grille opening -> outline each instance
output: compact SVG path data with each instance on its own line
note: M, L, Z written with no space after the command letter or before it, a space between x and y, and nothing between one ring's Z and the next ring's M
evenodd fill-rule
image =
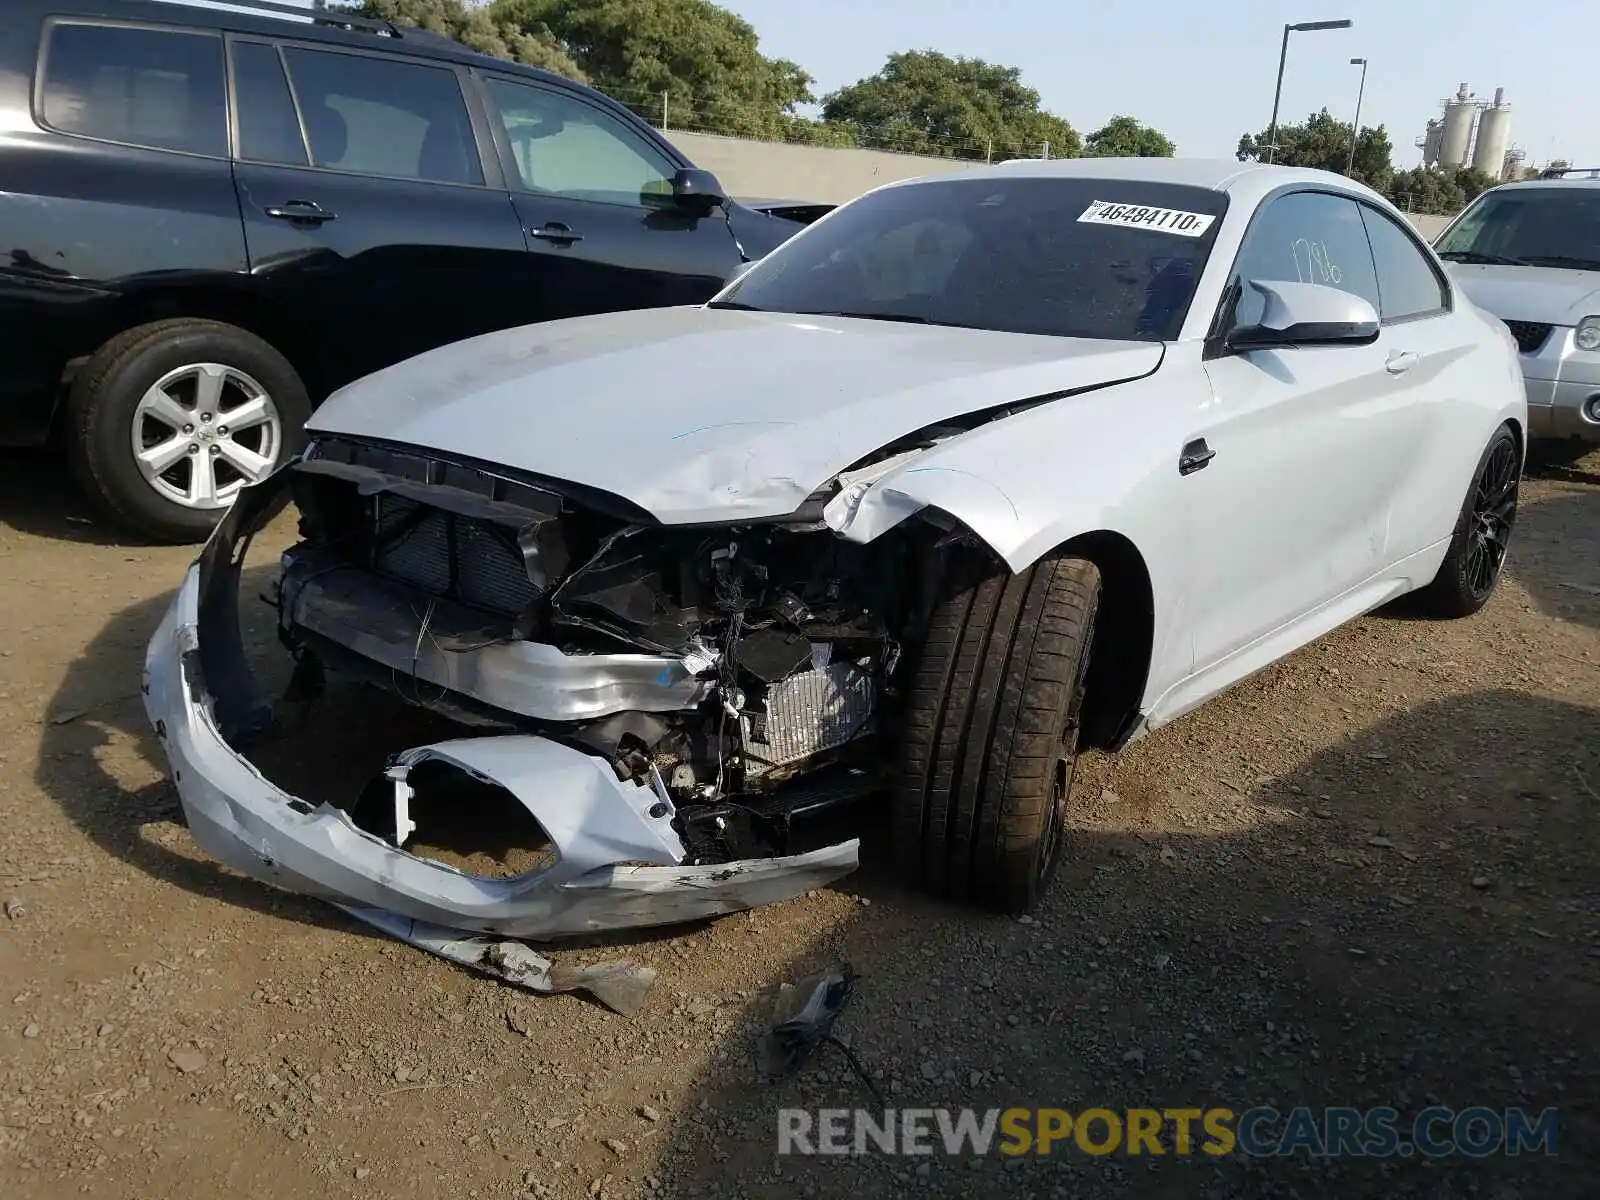
M1549 336L1553 327L1551 324L1525 321L1506 320L1502 322L1507 326L1518 346L1520 352L1527 354L1536 352L1542 347Z
M442 760L430 759L411 767L407 781L413 793L409 803L409 818L416 826L402 847L407 853L455 868L469 875L490 878L511 878L554 864L559 853L536 818L506 788ZM351 819L360 827L394 844L394 783L381 774L370 781L351 811Z
M379 574L437 597L452 599L487 612L514 617L528 608L541 593L531 580L514 530L488 521L466 517L391 494L381 494L375 498L372 526L373 568Z

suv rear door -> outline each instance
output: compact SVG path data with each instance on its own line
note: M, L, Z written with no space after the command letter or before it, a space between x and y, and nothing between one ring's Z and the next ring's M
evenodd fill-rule
M471 119L465 73L451 64L235 34L229 38L234 108L235 171L252 272L286 318L299 324L303 344L323 348L319 383L324 390L436 346L538 318L524 285L529 263L522 232L500 177L499 166Z
M116 333L122 298L153 286L245 271L245 250L227 154L227 120L222 39L210 30L87 18L52 18L41 27L25 11L15 19L6 15L0 58L0 166L0 192L6 192L0 244L0 441L34 441L44 436L64 364ZM35 85L31 115L26 88L30 75Z
M679 166L665 150L623 118L569 89L491 72L480 74L491 122L518 213L536 263L535 277L541 306L551 318L630 309L700 303L718 290L742 259L722 207L698 217L678 209L672 198L672 178Z

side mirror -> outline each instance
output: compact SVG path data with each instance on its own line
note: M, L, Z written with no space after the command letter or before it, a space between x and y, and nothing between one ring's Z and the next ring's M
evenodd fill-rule
M1322 284L1251 280L1244 285L1262 294L1265 303L1259 324L1234 328L1224 340L1228 349L1241 351L1258 349L1337 345L1367 345L1378 339L1381 319L1371 303L1359 296Z
M697 168L679 168L672 178L672 195L674 204L680 209L697 216L704 216L728 199L726 191L712 172Z

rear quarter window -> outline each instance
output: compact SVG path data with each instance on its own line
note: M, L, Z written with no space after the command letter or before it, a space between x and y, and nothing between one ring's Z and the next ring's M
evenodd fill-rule
M44 49L38 115L42 124L60 132L143 147L223 157L227 154L226 104L221 37L207 32L57 22L48 27Z

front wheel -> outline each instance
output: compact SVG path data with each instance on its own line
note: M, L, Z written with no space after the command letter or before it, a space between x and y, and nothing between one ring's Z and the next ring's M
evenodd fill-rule
M953 565L936 604L907 700L893 813L896 856L906 881L936 895L1004 912L1022 912L1036 904L1060 861L1079 733L1079 722L1101 588L1100 572L1092 562L1067 555L1052 555L1017 574L974 556Z
M75 378L67 402L72 466L80 486L107 516L129 531L153 541L179 543L204 540L240 489L265 477L299 448L310 406L305 386L289 362L270 345L243 329L210 320L171 319L136 327L115 337L94 354Z
M1510 426L1499 426L1481 457L1457 521L1447 553L1434 580L1417 594L1422 609L1441 618L1459 618L1474 614L1486 604L1500 579L1516 517L1521 469L1519 443Z

